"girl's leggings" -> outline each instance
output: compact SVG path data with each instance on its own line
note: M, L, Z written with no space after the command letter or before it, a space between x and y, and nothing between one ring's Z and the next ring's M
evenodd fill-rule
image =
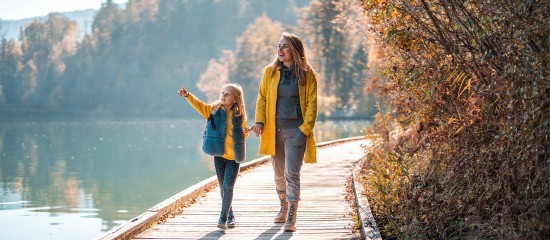
M224 158L220 157L214 157L215 168L221 192L222 200L222 207L220 215L219 223L226 223L228 219L230 220L234 218L231 206L232 205L233 193L234 185L239 172L239 163L237 163L233 160L228 160Z

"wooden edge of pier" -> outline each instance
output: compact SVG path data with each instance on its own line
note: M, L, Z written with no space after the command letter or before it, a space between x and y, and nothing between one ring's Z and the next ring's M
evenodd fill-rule
M112 229L96 238L96 240L116 239L129 239L141 233L166 218L169 214L186 205L192 204L195 199L202 194L217 186L217 177L214 175L180 192L150 208L144 213ZM355 175L359 172L361 163L356 165L353 171L354 184L354 192L357 208L357 213L360 220L361 228L361 232L364 239L381 239L369 206L366 196L362 196L362 185L356 179ZM266 163L270 160L270 156L264 156L241 165L241 172L245 171ZM334 144L363 139L365 138L361 136L359 137L352 137L323 142L316 145L319 149Z
M364 158L359 162L357 163L352 173L353 177L353 185L352 183L355 198L356 208L357 213L361 226L360 230L362 235L363 239L368 239L383 240L378 229L368 201L367 197L363 194L364 190L363 184L358 181L362 166L366 162L366 158Z

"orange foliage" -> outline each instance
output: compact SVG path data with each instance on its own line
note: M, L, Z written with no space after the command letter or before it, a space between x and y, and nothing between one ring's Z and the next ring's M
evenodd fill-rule
M494 1L427 1L423 0L401 1L388 1L362 0L362 5L370 19L370 29L380 40L380 47L385 53L384 77L371 80L371 88L379 91L390 104L393 111L385 121L393 121L411 130L405 131L396 147L375 150L374 154L385 161L378 161L379 167L387 164L404 167L411 176L399 178L389 185L400 187L391 191L399 201L378 201L380 208L386 212L385 231L388 237L411 238L483 238L514 239L518 238L541 239L550 234L550 226L546 223L550 213L550 169L548 136L550 132L549 63L549 5L543 1L518 2ZM379 178L384 179L384 174L377 174Z

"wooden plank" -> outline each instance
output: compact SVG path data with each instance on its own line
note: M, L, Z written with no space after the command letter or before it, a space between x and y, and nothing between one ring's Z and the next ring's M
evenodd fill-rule
M120 225L114 228L97 238L97 240L114 239L129 239L144 231L158 221L164 218L168 215L182 206L187 205L203 193L214 187L217 183L216 177L213 176L182 191L149 209L144 213L127 222ZM241 169L246 170L253 169L258 166L265 164L270 159L266 157L262 157L242 165Z
M234 191L233 208L237 222L236 228L224 230L217 229L216 225L221 205L220 189L216 187L205 193L201 193L194 203L187 206L155 225L137 235L132 239L355 239L361 237L360 233L352 229L355 223L349 214L353 209L346 200L346 183L356 162L364 156L361 146L367 140L356 138L328 144L319 144L318 153L318 164L304 164L301 173L301 200L299 204L297 220L297 231L293 233L284 232L282 224L273 223L273 218L278 211L279 204L275 189L271 164L267 160L262 164L251 167L239 174Z

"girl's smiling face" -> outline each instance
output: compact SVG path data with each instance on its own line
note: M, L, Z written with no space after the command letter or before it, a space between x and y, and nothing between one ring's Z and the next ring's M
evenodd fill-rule
M281 38L278 45L278 58L280 62L284 62L283 63L286 67L290 67L292 64L293 57L292 50L289 43L288 43L286 38L282 37Z
M235 97L231 94L231 89L228 87L224 87L221 92L220 94L220 98L219 99L221 103L225 108L229 110L237 101Z

